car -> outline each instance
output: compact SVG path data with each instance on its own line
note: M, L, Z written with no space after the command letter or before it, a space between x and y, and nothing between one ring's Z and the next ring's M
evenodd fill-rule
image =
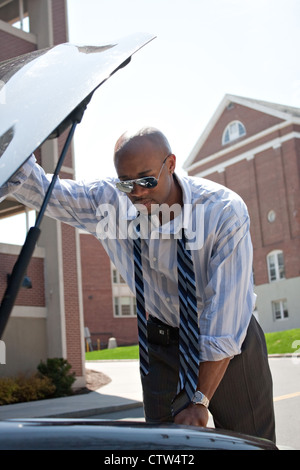
M183 463L183 455L190 455L190 462L186 456L186 463L196 463L191 461L193 457L192 451L199 450L277 450L276 445L267 440L230 432L201 427L170 424L152 425L143 422L127 421L109 421L97 419L53 418L40 418L30 419L12 419L0 421L0 450L107 450L116 451L125 450L172 451L173 456L178 455L177 463ZM173 463L171 462L155 462L154 456L151 463Z

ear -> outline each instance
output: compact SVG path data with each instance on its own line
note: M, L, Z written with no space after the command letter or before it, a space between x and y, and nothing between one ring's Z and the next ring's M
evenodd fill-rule
M168 170L170 174L173 174L175 170L176 164L176 156L173 154L171 154L169 159L168 160Z

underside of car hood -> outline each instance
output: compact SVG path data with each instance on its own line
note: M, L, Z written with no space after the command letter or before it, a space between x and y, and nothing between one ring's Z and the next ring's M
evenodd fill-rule
M140 33L116 41L112 44L97 46L80 46L68 43L62 44L42 50L38 50L0 63L0 104L1 108L0 131L0 186L4 184L46 139L58 137L73 121L74 115L79 109L81 114L90 100L92 95L97 88L118 70L129 63L132 55L155 37L145 33Z

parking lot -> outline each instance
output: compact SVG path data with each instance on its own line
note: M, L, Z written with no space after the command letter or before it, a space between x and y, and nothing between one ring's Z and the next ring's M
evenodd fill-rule
M275 358L269 359L273 377L274 391L274 401L278 444L300 450L300 416L299 412L300 408L300 358L288 357L290 358Z

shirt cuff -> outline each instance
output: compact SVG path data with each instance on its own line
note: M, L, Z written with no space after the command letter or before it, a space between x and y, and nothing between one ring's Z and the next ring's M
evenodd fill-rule
M36 157L32 154L26 162L22 166L0 189L0 202L6 198L9 194L13 194L18 188L20 186L25 182L31 173L34 166L36 162Z
M215 361L219 361L228 358L232 358L236 355L241 354L241 346L243 341L241 341L241 344L237 344L236 340L231 336L220 336L218 337L214 336L210 336L200 335L200 341L199 339L200 347L200 362Z

